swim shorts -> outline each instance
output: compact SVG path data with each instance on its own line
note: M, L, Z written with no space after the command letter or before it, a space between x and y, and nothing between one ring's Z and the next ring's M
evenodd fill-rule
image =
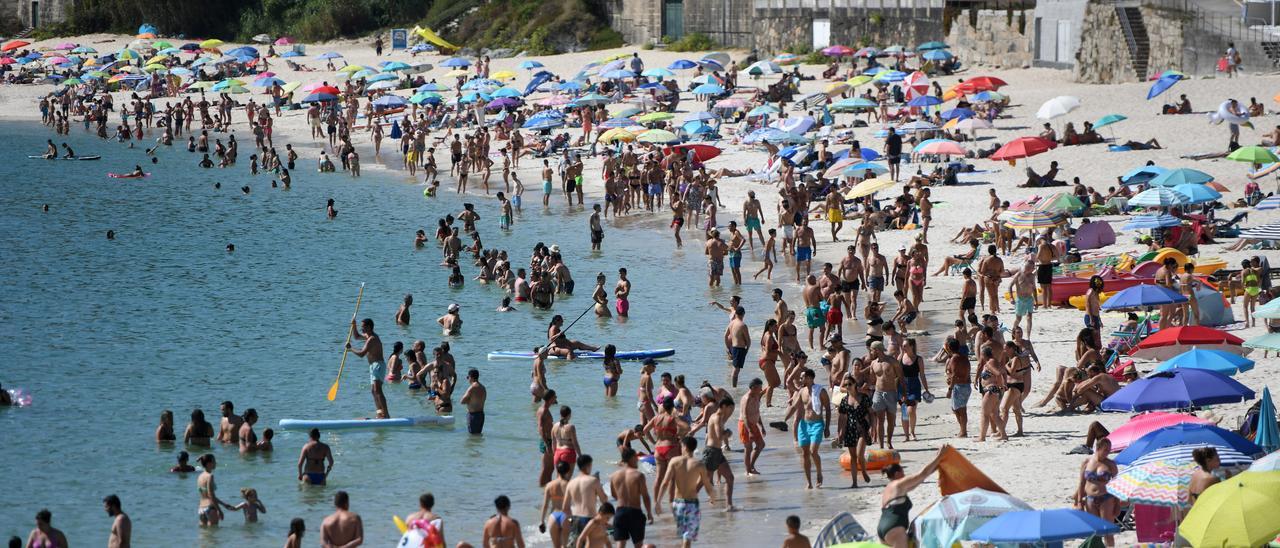
M790 240L794 238L794 225L784 225L783 228L784 239Z
M741 251L730 250L728 256L728 260L730 268L737 269L741 267L742 259L742 255Z
M1085 314L1083 318L1084 326L1090 328L1100 329L1102 325L1101 317Z
M885 288L885 278L882 276L870 276L867 281L868 288L872 290L881 291Z
M840 209L832 208L827 210L827 218L830 223L838 223L843 222L843 213Z
M735 369L742 369L744 366L748 349L744 347L731 347L730 352L732 359L732 364Z
M630 540L637 546L643 543L645 534L646 515L640 508L620 506L616 509L612 525L612 538L616 541L624 542Z
M672 503L672 509L677 527L677 531L681 539L692 542L697 540L700 524L701 517L699 503L698 499L675 499Z
M724 263L723 259L709 258L708 260L709 272L711 276L716 277L723 275L724 267Z
M591 230L591 243L598 244L602 242L604 237L604 233L603 230Z
M832 308L828 307L825 317L825 322L830 325L837 326L843 322L842 308L839 306Z
M795 251L795 257L797 261L810 261L812 258L812 248L808 247L797 247Z
M485 415L483 411L478 412L468 412L467 417L467 424L468 434L477 435L481 434L484 426L485 419Z
M1015 302L1015 312L1016 316L1020 316L1031 315L1034 310L1035 302L1034 297L1028 296L1017 296Z
M703 449L702 463L709 472L713 472L717 470L721 464L728 464L724 456L722 450L718 447L708 446Z
M972 391L972 384L958 384L952 386L951 394L951 408L954 411L966 408Z
M963 311L973 311L976 307L976 297L971 296L967 297L963 297L959 308Z
M621 315L627 315L629 311L629 301L626 299L617 299L615 305L615 310Z
M740 439L743 444L764 444L764 435L758 424L754 423L749 424L741 419L739 422L739 433Z
M1037 265L1036 278L1038 283L1042 285L1048 285L1052 283L1053 275L1053 265L1049 264L1042 264Z
M904 315L901 320L904 325L908 325L914 322L914 321L918 316L918 312L909 312Z
M801 419L797 431L798 444L802 447L809 445L816 445L820 444L824 437L824 423L821 419L812 421Z
M825 318L820 307L806 307L805 312L806 321L809 328L814 329L822 327L825 323Z
M383 361L379 361L369 364L369 370L370 380L371 384L383 381L387 373L387 367Z
M552 186L552 182L549 180L543 180L542 185L544 194L551 195L553 187Z
M883 412L894 408L897 404L899 398L897 390L889 391L882 391L876 390L873 395L872 410L876 412Z
M861 285L859 280L855 279L856 280L848 281L842 280L840 283L840 291L845 292L851 292L855 293L859 291Z
M748 232L753 230L758 231L761 229L761 221L757 218L751 217L747 217L744 224Z

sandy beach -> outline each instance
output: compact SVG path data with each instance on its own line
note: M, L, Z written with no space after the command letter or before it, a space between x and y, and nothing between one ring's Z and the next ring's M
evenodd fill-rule
M1012 165L985 159L970 159L983 173L966 175L961 185L931 187L935 206L930 234L930 271L946 256L966 251L968 246L946 243L959 230L988 218L988 190L1011 202L1071 188L1020 188L1028 164L1042 174L1052 160L1060 164L1060 181L1076 177L1105 194L1120 175L1151 160L1166 168L1188 167L1206 172L1230 189L1222 201L1241 199L1250 165L1225 159L1195 161L1182 156L1224 151L1229 140L1226 125L1211 125L1207 114L1159 115L1160 105L1186 93L1197 113L1207 113L1229 98L1262 101L1269 112L1242 130L1241 144L1257 144L1265 131L1280 127L1280 106L1271 98L1280 87L1280 74L1244 74L1236 78L1192 78L1155 99L1146 101L1148 82L1101 86L1072 83L1070 72L1046 69L989 70L971 66L960 74L936 78L945 90L962 78L985 75L1003 78L1012 104L991 130L980 130L969 150L1039 133L1042 122L1034 113L1046 100L1063 95L1079 97L1082 107L1052 122L1059 130L1064 122L1080 123L1118 112L1129 118L1101 132L1117 141L1159 139L1161 150L1109 152L1105 144L1062 147ZM1025 418L1025 437L977 442L978 398L969 400L970 439L955 439L956 425L945 399L919 406L919 442L894 441L908 473L927 462L942 443L951 445L1011 494L1038 508L1070 507L1083 456L1066 453L1083 442L1087 426L1095 420L1112 429L1130 418L1127 413L1059 414L1029 404L1045 396L1056 368L1070 361L1082 313L1072 307L1035 311L1032 339L1044 369L1034 373ZM740 450L727 455L737 477L735 500L742 512L723 515L705 508L699 546L778 546L785 533L783 518L793 513L803 518L802 532L813 535L837 512L849 511L872 533L879 518L882 477L874 473L871 487L847 490L848 472L834 473L841 450L824 444L822 454L827 480L823 490L805 490L798 453L788 435L769 428L758 476L744 477ZM929 277L921 312L931 328L919 337L934 394L944 391L940 364L928 359L939 349L955 316L962 283L960 276ZM324 51L339 51L348 63L371 65L385 59L438 64L445 57L397 52L377 58L367 40L309 44L302 63L322 70L300 74L273 59L271 70L287 82L332 81L332 74L310 57ZM778 183L742 177L720 179L721 223L738 218L749 190L763 200L766 230L777 225ZM775 267L772 283L749 278L761 264L758 249L745 254L743 286L733 288L726 274L725 294L765 295L775 287L782 289L792 309L804 309L790 259ZM310 139L305 110L293 110L275 119L276 148L290 142L300 155L297 179L311 178L323 141ZM585 64L616 53L639 52L647 67L666 66L676 59L699 59L703 54L627 48L537 58L550 72L570 78ZM53 85L0 85L0 121L39 121L38 101ZM409 184L423 183L404 172L397 142L387 138L377 159L367 132L355 131L352 137L367 170L388 170ZM769 157L765 149L726 141L715 143L725 151L707 164L708 169L763 169ZM832 243L827 221L811 221L818 242L813 271L824 262L838 264L857 227L847 222L839 243ZM1279 358L1254 351L1255 368L1234 377L1251 388L1280 387ZM670 241L669 212L641 213L608 220L608 227L652 227L653 239ZM1200 246L1200 257L1220 257L1233 269L1244 259L1261 254L1280 260L1275 251L1227 251L1234 238ZM1137 231L1119 231L1125 216L1091 217L1117 228L1116 243L1097 252L1143 254ZM65 41L89 45L107 53L133 40L127 36L87 35L32 44L36 49ZM600 156L585 159L587 205L603 201ZM919 230L888 230L876 234L881 251L888 257L914 240ZM1205 414L1232 430L1253 401L1215 406ZM1249 211L1243 228L1280 221L1280 210L1243 208L1218 211L1219 219ZM524 161L518 173L530 190L524 197L526 209L536 206L540 162ZM674 525L668 512L649 527L658 546L675 546ZM1238 300L1233 310L1237 323L1222 328L1244 340L1265 333L1265 327L1243 328L1243 307ZM914 515L940 498L933 478L913 493ZM492 71L510 70L520 75L513 85L522 89L529 73L517 67L525 58L493 59ZM698 325L687 330L710 346L720 345L723 325ZM863 147L882 151L883 140L872 135L879 125L853 130ZM550 545L525 518L537 510L519 512L530 544ZM866 325L845 319L845 340L860 341ZM479 542L480 531L453 529L449 540ZM819 78L802 82L801 95L822 91L830 81ZM684 254L697 253L703 239L686 229ZM239 138L251 143L252 135L238 110L234 126ZM743 75L739 87L764 86L778 77L754 79ZM683 101L676 119L702 108L700 101ZM1001 321L1012 326L1012 303L1001 300ZM764 422L782 420L783 406L764 410ZM1276 178L1258 179L1264 193L1280 191ZM904 177L935 165L908 163L902 167ZM764 311L748 322L757 343ZM705 284L705 272L681 272L695 284ZM446 68L437 66L425 75L444 83ZM805 76L818 76L825 67L805 65L799 69ZM1103 313L1108 327L1122 323L1123 314ZM441 189L452 192L454 181L442 168ZM847 125L855 115L836 114L836 126ZM366 538L366 545L385 545L394 538ZM538 487L532 482L511 488L532 494ZM1010 269L1022 263L1021 253L1005 259ZM1135 543L1132 531L1117 538L1120 545ZM552 199L552 213L564 205L559 192ZM1139 371L1152 370L1157 362L1138 361ZM290 446L280 448L286 462L298 448ZM746 361L754 364L760 348L755 343ZM901 185L881 193L881 197L895 196ZM443 169L449 153L436 151ZM524 223L519 230L538 230L536 223ZM745 380L760 373L749 364ZM123 170L106 156L101 164ZM117 104L123 104L128 93L116 93ZM386 501L400 508L414 501ZM580 288L588 281L584 270L578 280ZM821 351L809 351L813 363ZM746 383L731 394L741 396ZM614 468L597 466L604 475ZM733 51L735 61L746 53ZM688 77L678 76L682 89ZM477 493L487 499L497 493Z

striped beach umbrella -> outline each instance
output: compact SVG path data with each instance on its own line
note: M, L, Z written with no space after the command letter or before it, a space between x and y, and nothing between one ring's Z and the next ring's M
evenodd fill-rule
M1157 460L1141 464L1137 464L1125 468L1105 486L1107 491L1119 498L1132 504L1141 504L1185 508L1191 506L1189 487L1192 474L1197 467L1193 462L1185 460Z
M1143 191L1129 200L1129 206L1148 207L1158 207L1165 208L1183 205L1189 203L1189 198L1185 195L1175 191L1170 188L1156 187Z
M1171 215L1163 214L1159 215L1141 215L1132 217L1126 224L1121 227L1121 230L1138 230L1164 228L1181 225L1182 220Z
M1256 204L1255 209L1260 210L1280 209L1280 195L1276 195L1267 198Z
M639 134L635 139L641 142L665 144L680 141L677 136L669 131L657 129L652 129Z
M945 139L930 139L921 143L914 148L914 153L937 155L954 155L963 156L967 153L960 144L954 141Z
M1157 462L1186 462L1194 464L1193 452L1199 448L1212 447L1218 454L1221 467L1232 468L1249 466L1255 461L1252 457L1226 445L1207 443L1188 443L1168 446L1153 450L1134 460L1130 466L1135 466Z
M1239 238L1251 239L1274 240L1280 240L1280 222L1276 222L1265 225L1244 230L1239 234Z
M598 141L604 143L612 143L616 141L631 142L635 140L636 138L635 134L622 128L613 128L606 131L599 136Z
M1017 212L1009 216L1005 223L1006 227L1016 230L1041 230L1056 227L1065 223L1066 217L1056 212L1039 210L1030 210Z
M1058 192L1042 200L1031 208L1034 210L1065 213L1083 211L1085 207L1084 203L1078 198L1072 194L1062 192Z

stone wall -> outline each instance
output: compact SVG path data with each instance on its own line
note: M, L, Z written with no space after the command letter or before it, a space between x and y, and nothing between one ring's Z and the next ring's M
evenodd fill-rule
M73 0L40 0L38 5L39 13L38 21L41 26L65 21L67 12L72 6ZM30 0L18 0L16 16L23 28L30 25L32 18Z
M962 10L951 20L946 42L965 65L1001 68L1023 68L1031 66L1034 54L1031 26L1034 11L978 10Z
M1076 54L1076 61L1073 71L1075 80L1079 82L1104 84L1137 81L1138 79L1133 67L1129 49L1114 5L1108 2L1092 2L1087 6L1080 33L1080 46Z
M881 47L897 43L910 48L920 43L944 39L942 31L942 8L894 9L839 8L822 10L803 8L756 8L753 23L753 45L763 54L773 54L797 46L809 48L813 41L813 19L825 18L830 20L830 43L852 46L873 45Z
M685 34L698 33L707 35L719 45L734 48L750 48L754 46L754 11L752 0L683 0L684 16L683 21Z
M1167 69L1184 71L1185 33L1190 16L1184 12L1143 5L1140 9L1149 40L1148 71L1149 75L1156 75Z
M611 28L622 34L626 42L633 44L651 43L660 40L662 33L662 0L603 0L607 20Z

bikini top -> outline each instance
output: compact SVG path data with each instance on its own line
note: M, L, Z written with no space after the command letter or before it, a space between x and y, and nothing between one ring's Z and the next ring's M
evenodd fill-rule
M1105 483L1110 481L1114 476L1108 471L1101 472L1085 471L1084 476L1085 480L1091 482L1096 482Z

